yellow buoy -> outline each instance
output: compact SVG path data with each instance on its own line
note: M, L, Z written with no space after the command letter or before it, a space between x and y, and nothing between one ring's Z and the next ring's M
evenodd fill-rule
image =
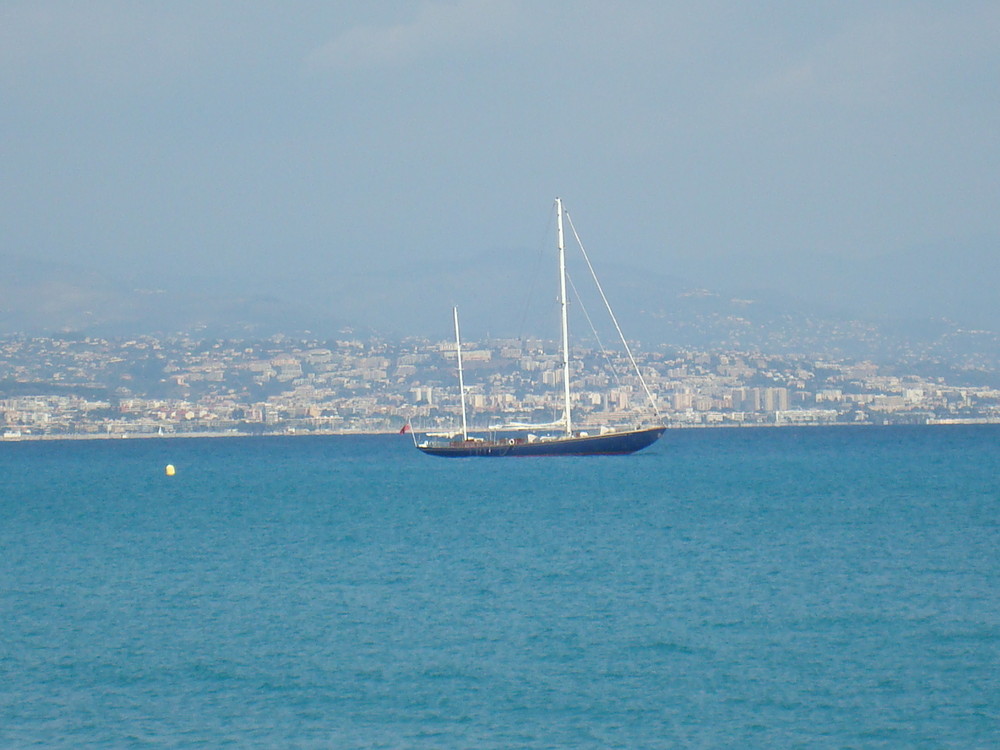
M168 464L165 468L165 472L167 476L174 476L175 474L175 469L174 465L170 464Z

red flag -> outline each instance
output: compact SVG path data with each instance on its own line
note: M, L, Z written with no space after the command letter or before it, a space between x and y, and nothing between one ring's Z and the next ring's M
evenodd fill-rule
M408 422L400 429L398 434L402 435L410 431L411 428L409 422Z

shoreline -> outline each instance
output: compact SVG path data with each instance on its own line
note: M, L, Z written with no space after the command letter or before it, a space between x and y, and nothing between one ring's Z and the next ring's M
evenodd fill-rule
M383 431L315 431L263 432L255 434L235 431L213 432L134 433L104 434L72 433L62 434L0 434L0 443L70 441L118 441L123 440L180 439L265 438L283 437L287 438L315 436L332 437L390 435L398 434L397 430ZM920 427L1000 425L1000 418L983 418L953 419L943 418L911 423L876 423L868 421L862 422L805 423L699 424L667 424L666 429L672 431L718 429L759 429L843 427Z

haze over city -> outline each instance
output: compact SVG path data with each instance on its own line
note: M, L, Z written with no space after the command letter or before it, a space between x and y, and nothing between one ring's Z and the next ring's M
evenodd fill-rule
M995 2L802 4L527 2L492 0L441 2L162 3L13 1L0 6L0 110L2 314L8 328L49 306L107 306L118 290L165 296L166 307L192 304L198 295L234 300L257 297L304 308L299 317L406 334L447 334L451 304L461 306L473 335L522 333L504 312L523 293L546 232L552 199L562 195L599 267L609 271L611 296L630 298L637 313L666 310L691 288L878 319L949 318L968 328L1000 329L995 290L1000 277L1000 98L1000 7Z

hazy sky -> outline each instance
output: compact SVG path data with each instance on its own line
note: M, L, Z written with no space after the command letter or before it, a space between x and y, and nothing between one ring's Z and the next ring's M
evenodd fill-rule
M592 253L650 274L682 277L693 286L767 290L884 313L925 293L928 314L968 314L971 323L995 320L1000 248L1000 2L625 2L482 0L331 2L181 2L4 0L0 7L0 253L62 261L154 285L192 275L325 305L338 314L400 317L388 302L402 279L408 284L399 304L442 307L456 301L470 305L439 271L449 265L511 257L538 244L554 196L564 197Z

